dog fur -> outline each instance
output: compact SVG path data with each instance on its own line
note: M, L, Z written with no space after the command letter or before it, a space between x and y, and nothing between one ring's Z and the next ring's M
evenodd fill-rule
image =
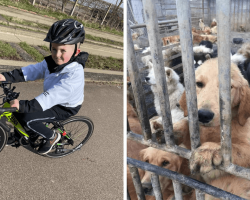
M217 36L209 35L200 35L194 32L192 32L193 42L193 44L198 44L202 41L209 41L213 43L215 43L217 40Z
M215 166L219 166L222 162L222 156L220 150L220 125L219 102L218 79L218 59L209 59L195 71L197 87L196 89L197 93L197 101L199 121L200 139L202 145L193 152L190 161L190 168L192 172L199 168L199 171L206 182L209 182L225 174L225 172L213 168ZM250 106L249 102L250 96L250 89L247 80L244 79L237 66L233 62L231 65L231 93L232 99L231 103L232 109L231 134L232 142L232 157L233 163L243 167L250 167L250 162L248 159L250 155L249 149L250 147L250 142L248 138L250 138ZM182 143L190 149L189 128L188 121L186 118L174 124L173 127L174 132L178 137L178 143ZM199 112L204 109L214 113L212 120L205 122L201 122ZM184 112L185 118L188 114L187 111L186 96L184 92L179 103Z
M204 31L205 25L202 19L199 19L199 26L200 30Z
M217 26L215 26L211 28L211 33L213 34L217 34Z
M140 152L140 157L142 161L161 167L186 175L190 175L190 171L188 165L188 160L177 155L176 154L167 152L150 147L148 147ZM159 180L163 197L163 199L165 199L172 195L174 191L173 192L172 180L168 178L163 176L159 176ZM151 177L152 173L148 171L144 171L141 180L142 186L144 190L148 190L148 191L152 190ZM154 199L154 197L146 196L148 200ZM184 191L189 190L189 188L185 186Z
M245 62L245 61L250 60L250 43L244 43L239 50L238 50L236 54L235 54L231 57L231 61L238 65Z
M213 27L217 26L217 22L215 18L214 18L212 22L211 23L210 28L214 28Z
M179 77L176 72L172 69L167 67L164 67L165 74L166 76L166 80L168 87L169 100L170 104L170 108L171 110L175 108L177 103L178 103L181 96L184 91L184 87L183 86L179 81ZM154 101L156 110L159 116L161 116L160 106L159 97L157 91L155 76L153 68L151 68L147 77L146 76L146 80L147 84L151 85L151 88L154 94Z
M178 43L180 42L180 36L178 35L174 35L176 36L170 36L162 38L163 46L168 46L166 45Z

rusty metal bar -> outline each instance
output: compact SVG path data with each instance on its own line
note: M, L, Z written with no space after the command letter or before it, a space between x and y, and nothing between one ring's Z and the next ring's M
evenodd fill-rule
M159 34L159 30L155 6L155 2L152 0L143 0L144 15L146 23L147 30L151 53L155 76L156 78L157 92L159 96L159 102L161 110L162 119L162 123L167 146L169 147L174 146L174 139L173 132L172 119L170 109L169 98L167 86L166 79L164 71L164 65L162 52L161 41Z
M187 99L188 116L189 122L189 127L191 143L191 149L193 150L200 146L200 139L198 121L198 117L197 100L196 91L195 74L193 65L194 61L192 38L191 28L190 13L190 8L189 1L176 0L176 4L179 27L181 45L182 57L182 61L184 74L185 88L189 88L185 90Z
M236 200L246 200L240 197L212 186L196 180L181 174L179 174L176 172L171 171L167 169L163 168L140 161L127 157L127 163L135 167L141 168L141 169L155 173L159 175L167 177L171 179L179 182L182 184L187 185L191 187L199 190L206 193L218 198L225 200L231 199Z
M167 152L174 153L184 158L189 159L190 159L191 155L191 151L187 149L180 147L176 145L174 147L170 148L166 147L167 146L163 144L159 144L150 140L144 140L143 136L132 132L133 131L129 131L127 134L127 138L142 144L155 148L162 150ZM250 180L250 169L239 166L232 163L229 166L225 167L221 166L217 168L221 170L222 170L233 175Z
M179 22L176 20L166 20L164 21L158 22L157 20L157 24L160 25L165 24ZM146 27L146 23L141 23L143 24L138 24L130 26L132 30L133 29Z
M195 190L196 196L196 200L205 200L205 193L197 189Z
M133 182L136 192L138 200L146 200L144 192L142 187L140 178L139 173L137 168L128 164L128 165L130 172Z
M152 136L149 122L148 118L147 109L145 101L143 89L141 81L140 77L136 59L133 42L132 40L131 31L129 24L127 24L127 31L128 51L127 49L128 54L127 59L127 64L130 76L130 80L132 85L133 95L134 93L135 102L138 114L141 124L144 137L146 140L151 139Z
M128 190L127 191L127 200L131 200Z
M180 147L176 145L172 146L173 147L168 147L164 144L159 144L150 140L144 140L143 136L132 132L133 131L131 131L127 133L127 138L145 145L162 150L167 152L174 153L178 155L187 159L189 159L191 156L191 151L187 149Z
M175 198L175 199L182 200L183 200L182 193L182 186L178 181L172 180L174 190Z
M229 165L232 159L231 154L232 150L231 149L232 145L231 138L231 74L230 45L230 25L231 27L230 20L230 12L231 0L223 0L219 2L221 3L216 3L216 15L218 19L218 35L217 33L218 41L218 61L219 71L218 75L219 83L219 91L220 111L220 115L221 137L221 149L223 157L223 163L225 167Z
M154 193L155 199L158 200L163 200L163 198L160 185L159 178L157 174L153 173L151 175L151 181Z

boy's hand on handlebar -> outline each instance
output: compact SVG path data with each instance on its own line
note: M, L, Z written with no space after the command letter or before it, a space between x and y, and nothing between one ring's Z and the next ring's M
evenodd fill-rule
M19 100L17 99L13 99L15 100L10 101L10 106L12 107L16 107L19 111Z
M0 81L6 81L6 79L1 73L0 76Z

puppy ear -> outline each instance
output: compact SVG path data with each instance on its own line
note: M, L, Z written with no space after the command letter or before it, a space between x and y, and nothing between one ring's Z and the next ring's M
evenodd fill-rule
M170 81L172 78L172 70L171 69L167 69L165 73L166 73L166 75Z
M184 113L184 117L187 117L188 115L187 107L186 100L186 95L185 91L184 91L179 101L180 107L182 109Z
M244 125L249 117L250 117L250 106L249 102L250 96L250 90L249 86L244 86L240 88L240 102L238 112L238 121L241 126L245 126Z

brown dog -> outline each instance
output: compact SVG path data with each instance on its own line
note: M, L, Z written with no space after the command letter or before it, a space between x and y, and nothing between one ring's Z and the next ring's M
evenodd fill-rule
M190 171L188 165L188 160L177 155L172 153L167 152L150 147L148 147L140 152L141 160L157 166L165 168L185 175L189 175ZM173 194L173 191L172 180L166 177L160 175L159 180L162 192L164 200ZM148 191L152 190L151 177L151 172L147 171L146 170L142 176L142 177L141 181L143 189ZM154 199L154 197L147 196L147 200L149 200ZM186 190L190 188L185 188Z
M170 36L162 38L163 43L163 47L164 46L171 44L174 44L180 42L180 36L178 35L173 35L175 36Z
M221 176L221 175L226 173L219 170L214 170L214 166L218 166L222 164L222 159L220 141L220 124L218 80L218 59L209 59L195 71L196 79L197 102L199 119L201 146L194 151L190 160L190 167L192 171L200 167L200 172L206 182L210 182L212 180ZM247 82L243 77L236 64L231 63L231 96L232 116L231 127L232 149L232 153L233 163L245 167L249 167L250 163L249 159L250 155L250 140L249 142L250 134L250 106L249 102L250 96L250 89ZM174 124L174 132L182 136L179 141L179 143L184 143L190 150L190 145L188 120L183 120ZM185 92L180 100L180 105L184 112L184 116L188 116Z

